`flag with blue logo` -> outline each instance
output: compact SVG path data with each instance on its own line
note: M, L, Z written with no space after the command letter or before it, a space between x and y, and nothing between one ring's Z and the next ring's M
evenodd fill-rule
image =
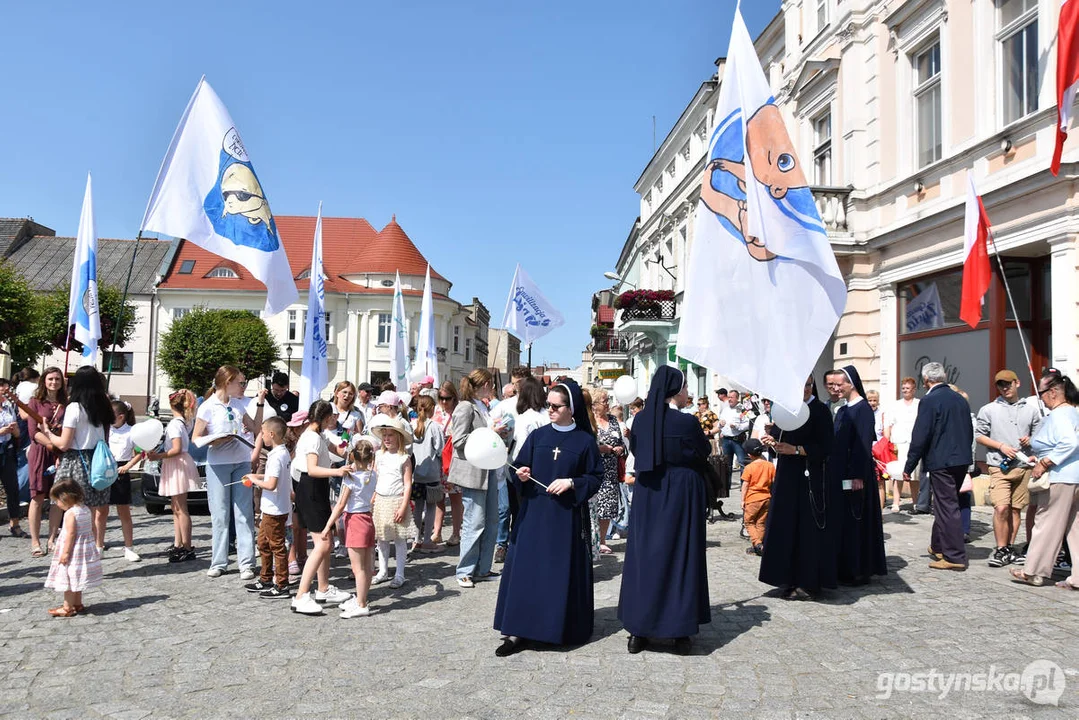
M439 378L431 283L430 268L428 264L426 272L424 289L422 298L420 322L417 343L416 364L422 373L421 377L428 376L433 377L435 389L439 387Z
M551 304L524 270L518 264L516 268L504 313L502 327L510 331L519 338L523 345L529 346L537 339L564 324L564 319L560 312Z
M410 366L407 319L405 313L400 277L398 271L393 288L393 299L391 319L392 329L392 336L390 340L390 377L398 391L408 391Z
M74 256L69 299L68 336L82 344L83 364L93 364L96 360L99 340L101 336L98 295L97 270L97 238L93 212L92 191L92 180L89 172L80 218Z
M187 240L221 257L238 263L267 287L266 312L273 316L299 299L292 272L264 191L243 143L228 111L208 83L202 77L184 112L161 167L142 222L141 229Z
M833 333L846 303L846 289L804 172L772 94L740 12L736 10L714 121L711 131L689 257L676 354L794 410L801 405L803 384Z
M310 270L304 341L299 392L299 407L304 410L320 397L322 391L329 382L328 365L327 327L325 323L325 295L322 250L322 223L320 202L316 221Z

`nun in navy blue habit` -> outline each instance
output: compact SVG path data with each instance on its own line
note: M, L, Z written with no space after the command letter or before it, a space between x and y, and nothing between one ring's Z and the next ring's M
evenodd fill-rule
M690 649L690 637L711 620L705 555L707 498L706 484L702 473L711 448L695 416L669 408L670 399L686 396L685 375L675 367L663 366L654 375L644 409L635 416L630 439L637 474L630 517L631 531L627 543L618 615L629 634L628 652L640 652L651 638L674 638L676 651L686 655Z
M836 492L831 489L825 466L833 448L834 437L833 418L827 406L818 399L813 377L805 381L803 399L809 409L809 419L801 426L788 432L772 425L763 442L778 454L776 475L773 483L759 574L759 581L781 588L781 598L791 600L813 599L824 589L837 588L837 562L835 546L837 531Z
M510 536L495 611L494 626L505 638L495 655L508 656L525 648L529 640L558 645L577 645L587 642L593 631L594 606L589 499L598 491L603 475L602 463L581 389L570 379L551 387L547 397L551 424L535 429L527 438L516 458L518 470L511 480L521 502Z
M833 487L840 488L837 517L839 525L838 560L838 576L840 581L849 584L865 584L871 575L887 574L882 519L872 447L875 437L873 410L869 407L859 374L852 364L841 368L842 378L841 393L847 404L840 408L835 418L835 439L828 467Z

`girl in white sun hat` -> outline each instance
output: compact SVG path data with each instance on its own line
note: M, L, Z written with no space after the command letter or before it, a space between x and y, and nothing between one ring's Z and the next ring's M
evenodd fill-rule
M412 436L411 428L403 418L378 415L370 423L371 432L380 438L381 446L375 457L376 486L373 518L379 551L379 570L372 582L378 584L388 580L388 561L389 545L392 540L395 547L396 570L394 578L390 583L391 588L399 588L405 583L404 568L407 550L409 504L412 482L412 465L410 459Z

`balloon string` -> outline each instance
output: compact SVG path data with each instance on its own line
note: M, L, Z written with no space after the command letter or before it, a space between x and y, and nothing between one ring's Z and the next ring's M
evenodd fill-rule
M534 478L533 477L530 481L535 483L546 489L549 489L549 485L547 485L539 481ZM519 470L519 468L510 463L507 463L507 466L515 470Z

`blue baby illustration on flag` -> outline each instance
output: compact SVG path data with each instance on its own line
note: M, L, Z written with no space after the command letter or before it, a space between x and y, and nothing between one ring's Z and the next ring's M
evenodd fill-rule
M826 234L812 195L774 99L770 97L763 106L751 110L752 114L744 124L745 107L738 107L728 113L716 126L711 137L709 159L702 182L701 200L717 217L725 228L745 243L750 256L757 260L768 261L778 256L767 244L764 232L750 230L748 192L756 192L756 197L769 205L760 211L767 220L779 220L779 232L802 231Z
M269 205L238 133L234 127L228 130L223 140L219 161L218 181L205 198L204 208L217 234L238 244L269 252L276 250L280 245L275 223Z

